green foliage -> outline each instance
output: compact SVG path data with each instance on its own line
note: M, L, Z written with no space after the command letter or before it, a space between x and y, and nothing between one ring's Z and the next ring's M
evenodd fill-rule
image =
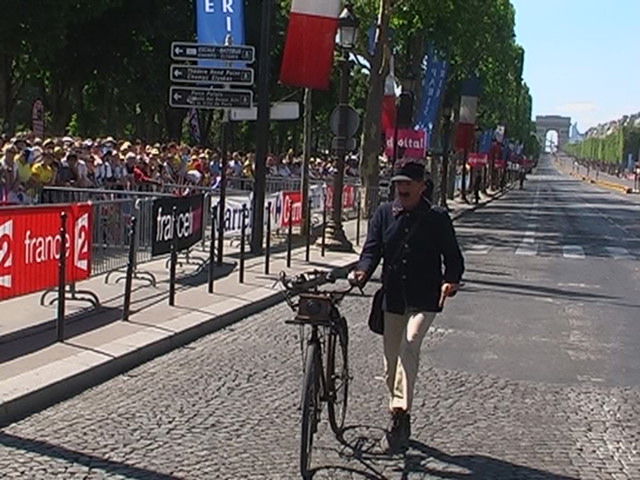
M619 127L603 136L591 136L580 142L567 145L563 148L570 154L580 159L589 160L593 160L613 165L617 165L624 161L626 154L631 153L637 154L640 143L640 128L628 126L626 127Z
M12 14L0 16L0 121L3 131L14 131L18 125L30 125L31 104L39 97L45 102L48 134L76 133L85 136L107 135L140 137L150 140L182 137L184 111L171 109L167 106L170 41L194 39L194 0L57 0L53 2L25 2L18 0L3 0L3 11ZM509 135L527 141L531 130L531 98L528 87L522 82L523 49L514 42L515 12L509 0L405 0L393 3L391 23L394 32L391 42L383 39L396 58L396 75L406 87L419 93L422 61L428 42L433 42L450 60L452 67L447 87L447 103L455 106L461 82L473 73L479 74L484 82L479 107L479 123L482 128L492 128L499 124L507 125ZM278 78L291 0L278 0L276 4L272 33L271 100L302 100L303 91L281 85ZM326 150L330 144L329 117L337 102L339 73L336 67L329 91L313 93L313 150ZM368 32L377 20L381 0L355 0L354 5L361 22L358 57L368 59ZM278 151L301 147L302 121L294 122L272 122L271 150ZM351 87L351 103L364 116L373 77L365 67L355 67ZM248 44L256 45L259 54L260 1L245 0ZM234 148L253 149L254 125L244 124L234 127ZM211 136L214 142L219 138L216 120L212 124Z

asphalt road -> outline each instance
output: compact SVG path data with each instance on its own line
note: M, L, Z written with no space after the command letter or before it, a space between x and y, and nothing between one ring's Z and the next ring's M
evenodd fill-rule
M339 443L325 426L320 432L314 455L315 479L340 479L635 479L640 478L640 302L637 285L640 280L640 203L633 198L604 191L558 174L547 160L521 191L516 191L459 221L456 228L465 250L468 269L464 289L437 319L425 341L413 415L413 440L407 456L387 457L379 449L386 417L380 341L365 326L370 298L347 298L343 310L350 322L350 359L354 376L344 443ZM298 479L299 392L302 364L298 348L298 328L283 324L290 312L280 305L140 367L80 395L0 431L0 478L97 478Z

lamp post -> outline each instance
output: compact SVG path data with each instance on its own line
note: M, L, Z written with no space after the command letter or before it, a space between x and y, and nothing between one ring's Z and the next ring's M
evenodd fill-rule
M352 10L351 5L347 5L339 16L337 42L342 54L340 61L340 69L341 73L339 95L338 136L336 140L336 155L337 159L333 182L332 214L326 228L327 233L326 248L332 251L353 251L353 245L346 237L342 223L342 209L345 161L347 151L348 133L348 120L347 113L349 98L349 84L351 69L351 64L349 56L355 45L358 26L359 22Z

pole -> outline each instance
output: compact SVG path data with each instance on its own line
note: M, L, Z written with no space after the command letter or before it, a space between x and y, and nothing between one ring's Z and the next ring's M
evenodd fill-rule
M466 193L467 168L468 150L465 146L463 151L462 166L462 176L461 193L461 197L463 201L467 202Z
M243 203L242 212L241 237L240 252L239 278L239 283L244 283L245 257L246 230L247 216L247 207Z
M208 293L213 295L214 287L214 273L215 251L216 228L215 224L216 214L217 210L210 205L211 211L211 235L209 253L208 283Z
M321 256L325 258L326 242L326 235L327 213L327 204L326 185L325 188L325 194L323 200L323 210L322 225L321 248Z
M265 264L265 273L267 276L270 272L270 267L271 245L271 211L272 203L268 201L267 210L266 235L266 241Z
M292 201L289 205L288 214L288 223L287 246L287 256L286 261L287 269L291 267L292 244L293 226L293 219L292 215L293 205Z
M175 205L172 210L172 236L170 258L170 266L169 305L174 307L175 303L175 287L176 275L177 253L177 234L176 230L177 210Z
M348 105L349 95L349 81L351 66L348 56L348 51L343 53L344 58L341 61L341 75L339 101L339 132L336 152L337 156L337 161L336 172L333 178L333 191L331 219L330 224L328 227L330 234L326 247L331 250L349 252L353 250L353 246L346 237L342 223L342 209L344 181L345 160L347 151L348 130L348 119L346 113Z
M224 236L224 219L226 198L227 180L228 145L228 138L227 134L228 124L228 112L225 110L223 114L221 151L221 178L220 197L218 205L218 214L219 218L218 225L218 243L217 262L218 266L221 266L223 262Z
M302 182L302 199L303 211L302 234L309 236L307 229L310 224L307 220L311 213L310 206L309 174L311 151L312 108L312 89L305 89L304 100L303 155Z
M308 198L307 202L306 207L307 214L304 220L305 238L305 260L308 264L310 261L311 233L311 198Z
M64 341L65 333L65 306L66 274L66 253L67 247L66 243L67 229L67 213L63 211L60 216L61 221L60 234L60 245L58 287L58 298L57 321L57 339L60 343Z
M361 225L361 189L358 189L357 202L356 210L357 214L356 233L356 245L358 246L360 245Z
M260 254L262 250L266 182L266 161L269 137L270 107L269 93L271 53L270 39L273 5L273 0L262 0L261 20L262 20L259 49L258 76L258 97L256 131L256 153L255 178L253 200L251 242L251 251L255 254Z
M136 248L135 241L137 226L137 219L134 215L131 219L129 235L129 253L128 260L125 283L125 288L123 312L123 321L129 321L132 289L132 284L135 265Z

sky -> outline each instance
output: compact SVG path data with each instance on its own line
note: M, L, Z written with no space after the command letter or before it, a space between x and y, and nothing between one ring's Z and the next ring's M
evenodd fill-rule
M531 90L533 101L533 115L557 115L570 116L582 133L592 126L622 117L623 115L640 112L640 0L511 0L516 10L516 41L525 48L524 78Z

